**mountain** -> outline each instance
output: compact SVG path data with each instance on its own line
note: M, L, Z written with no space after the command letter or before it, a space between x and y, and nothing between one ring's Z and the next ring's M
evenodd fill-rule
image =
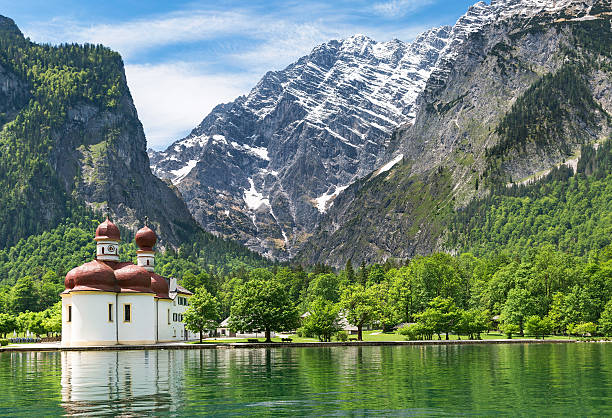
M179 189L195 219L207 230L221 236L238 240L261 253L286 260L309 236L312 230L333 204L335 197L350 184L380 166L392 142L391 132L402 124L413 123L417 109L415 102L447 42L451 28L442 27L425 32L410 44L399 41L376 42L360 34L341 41L334 40L320 46L283 70L267 73L249 94L230 103L217 106L187 137L176 142L162 152L149 151L152 170L159 177L171 181Z
M147 215L166 246L178 247L187 239L193 246L193 253L204 249L224 262L229 254L260 259L239 244L226 242L203 232L194 220L177 190L152 174L146 148L146 139L127 85L122 60L118 53L100 45L65 44L57 46L35 44L26 39L11 19L0 16L0 220L0 249L8 249L26 238L44 235L43 241L48 239L58 225L84 224L86 229L102 214L110 214L125 231L140 229ZM54 243L53 248L58 251L61 240ZM24 245L31 251L39 251Z
M498 194L512 184L534 181L555 166L576 164L582 144L597 144L609 137L612 130L612 31L612 10L609 1L558 1L508 0L476 3L451 30L447 44L416 102L417 114L414 123L404 125L395 131L386 158L390 164L356 182L340 194L298 256L298 260L311 263L325 262L340 266L348 260L372 262L392 258L407 258L441 249L454 250L448 243L448 233L456 213L473 199ZM455 239L462 243L470 239Z

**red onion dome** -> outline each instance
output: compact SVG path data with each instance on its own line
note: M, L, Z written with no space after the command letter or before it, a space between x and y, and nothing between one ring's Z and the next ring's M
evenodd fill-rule
M120 263L114 273L122 292L129 292L152 293L151 286L151 273L141 267L131 263Z
M74 278L75 272L77 269L78 268L74 268L66 275L64 285L65 283L65 289L68 290L72 289L75 285Z
M66 275L65 282L66 288L75 291L86 291L90 290L107 291L115 291L116 285L115 275L113 269L101 261L94 260L73 269Z
M136 233L135 240L136 243L141 250L150 251L151 252L157 241L157 237L154 231L147 226L145 226Z
M113 223L108 218L98 226L96 230L96 236L95 234L96 239L101 239L120 240L120 232L117 226Z
M165 298L169 299L169 285L167 279L157 274L153 273L151 276L151 288L158 298Z

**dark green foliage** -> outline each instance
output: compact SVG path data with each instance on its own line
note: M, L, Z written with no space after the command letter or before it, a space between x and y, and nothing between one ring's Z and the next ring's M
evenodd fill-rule
M562 250L576 255L584 255L609 245L612 241L612 140L607 140L596 152L592 146L583 146L582 155L578 162L576 175L566 166L553 169L547 176L532 184L497 188L487 198L475 200L456 213L451 223L450 245L482 255L493 253L505 248L517 253L527 253L531 247L549 243Z
M0 28L0 65L16 85L11 90L10 105L1 109L3 126L0 132L0 219L6 220L0 224L0 248L16 244L21 238L39 233L60 223L66 218L78 218L79 205L74 202L69 190L61 182L51 163L50 157L61 138L56 132L65 122L69 107L78 103L90 104L100 108L110 109L116 107L120 98L129 94L123 74L123 64L120 55L101 45L86 45L64 44L59 46L37 45L26 40L10 20L0 17L2 21Z
M578 120L587 125L593 125L597 123L598 113L605 113L599 104L595 100L587 83L581 75L585 69L573 64L567 64L555 73L546 75L536 82L521 96L516 100L511 109L502 119L498 126L496 131L499 136L499 141L495 146L487 150L487 156L490 161L489 172L485 174L490 176L489 180L497 181L499 162L514 151L525 151L529 144L534 144L537 149L544 149L549 146L553 146L568 156L571 152L570 143L565 140L571 133L567 132L569 121Z

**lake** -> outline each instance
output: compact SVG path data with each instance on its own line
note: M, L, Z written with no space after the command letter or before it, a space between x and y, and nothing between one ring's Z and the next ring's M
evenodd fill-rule
M477 414L482 415L612 415L612 343L567 344L361 347L117 351L0 353L0 415L26 415L33 416L71 414L106 415L304 415L380 415L384 416Z

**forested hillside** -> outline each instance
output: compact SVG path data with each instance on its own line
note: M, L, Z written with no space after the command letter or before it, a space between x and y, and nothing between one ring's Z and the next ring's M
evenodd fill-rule
M494 196L509 183L518 183L537 176L566 161L574 160L583 145L600 143L609 137L612 127L610 86L612 82L612 9L608 1L591 0L564 3L546 2L547 8L525 1L479 3L457 22L451 34L450 49L443 56L417 100L419 108L414 124L403 126L392 135L390 148L396 147L389 161L402 160L383 174L370 176L354 183L338 196L296 258L307 263L328 263L338 267L350 259L371 263L390 258L405 259L445 249L450 229L465 228L452 224L455 211L466 213L461 221L472 222L463 208L473 200ZM602 246L585 244L586 235L605 236L605 219L593 218L584 229L576 219L565 219L560 212L554 214L556 233L539 234L520 226L504 237L519 245L528 245L533 239L578 252ZM581 216L604 212L609 194L604 179L577 178L568 184L570 195L562 196L566 191L549 184L539 195L538 204L553 212L555 205L578 212L578 206L571 199L592 199L594 207ZM491 236L491 245L482 243L488 251L506 243L503 238ZM477 239L464 237L452 242L469 249L466 240ZM559 235L577 233L579 228L585 239L563 237ZM452 40L463 26L469 28L456 43ZM570 244L571 239L582 240L581 244ZM532 220L525 219L529 229Z
M0 187L0 248L11 246L23 238L52 229L66 220L78 220L83 205L97 212L108 212L121 224L135 229L147 215L156 226L163 242L177 246L199 230L177 192L151 174L146 149L146 140L128 88L120 55L101 45L86 45L66 44L55 46L34 44L24 37L11 19L0 16Z
M608 140L596 149L590 145L582 146L581 158L577 162L576 172L565 164L555 168L546 176L531 184L514 184L510 187L499 187L485 198L472 201L467 207L458 211L451 221L449 247L467 250L482 255L506 249L514 253L524 254L543 244L550 244L562 251L583 257L612 243L612 140Z

